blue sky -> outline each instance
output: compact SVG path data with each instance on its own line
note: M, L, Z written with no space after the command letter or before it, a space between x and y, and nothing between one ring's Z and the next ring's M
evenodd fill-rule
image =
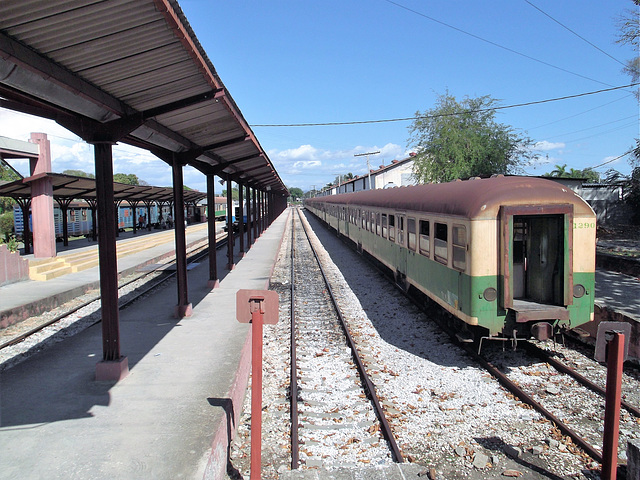
M405 118L434 107L438 96L447 92L458 99L490 95L506 106L586 93L632 83L621 65L638 53L629 45L617 45L618 19L627 10L638 11L631 0L498 0L479 2L444 0L305 1L301 0L243 1L181 0L181 6L205 51L287 186L307 189L324 186L341 173L366 174L366 160L353 154L378 150L382 153L371 157L372 167L407 157L410 121L334 126L290 127L258 126L283 124L349 122ZM626 152L639 134L640 110L630 88L542 104L501 110L495 118L537 141L541 161L526 168L527 174L540 175L553 169L556 164L578 169L600 165ZM1 135L24 139L39 125L52 137L55 171L74 168L92 171L91 148L54 124L48 130L44 121L0 110ZM114 171L135 174L152 185L171 185L171 170L147 153L125 145L115 147ZM205 178L196 171L185 171L185 184L205 191ZM630 166L625 157L596 169L601 173L610 167L629 174Z

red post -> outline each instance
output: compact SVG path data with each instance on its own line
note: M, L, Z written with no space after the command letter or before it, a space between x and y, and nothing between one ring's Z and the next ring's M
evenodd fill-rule
M278 304L279 300L277 292L273 291L246 290L242 289L236 293L236 316L239 322L243 323L252 322L252 351L251 426L251 467L250 480L259 480L261 476L261 438L262 416L262 349L263 323L272 324L277 323L279 314Z
M625 342L625 335L615 331L613 332L607 332L607 344L608 348L607 363L607 378L603 446L603 458L601 478L604 480L615 480L617 476L619 430L621 395L621 389L622 369L624 360Z
M252 384L251 393L252 397L251 402L251 467L250 480L260 480L261 476L261 438L262 416L262 350L263 328L263 317L261 309L262 301L251 300L252 318Z

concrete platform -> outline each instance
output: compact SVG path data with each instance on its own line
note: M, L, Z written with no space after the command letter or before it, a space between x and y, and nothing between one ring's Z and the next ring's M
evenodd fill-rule
M99 288L99 269L97 265L91 268L57 277L46 281L29 280L0 287L0 327L5 327L29 317L50 310L59 304L64 303L90 290ZM118 240L118 270L121 277L129 275L142 266L155 263L165 258L175 255L174 238L174 230L153 230L149 232L140 230L135 236L130 232L120 234ZM80 239L69 243L68 247L59 246L58 258L81 254L92 254L97 261L98 249L96 242ZM207 241L208 236L206 222L188 227L186 233L187 246L193 246ZM31 261L34 255L28 255L24 257ZM140 249L140 245L147 247Z
M102 355L101 326L96 325L2 373L0 379L0 473L2 479L80 478L103 479L133 479L224 478L231 432L242 407L250 365L250 325L237 323L235 316L235 297L238 289L265 289L279 248L288 215L286 211L257 239L243 259L237 259L235 270L225 271L226 251L219 251L220 288L211 291L207 288L208 264L202 264L188 272L189 300L193 305L193 316L178 321L172 316L177 297L174 283L120 312L121 351L128 359L130 375L117 383L94 381L95 367ZM86 275L81 273L67 275L69 283L74 275Z
M631 325L631 332L628 353L630 361L640 365L640 300L640 278L612 271L597 268L595 280L595 321L580 327L590 335L588 342L595 344L597 335L598 325L603 321L623 322Z

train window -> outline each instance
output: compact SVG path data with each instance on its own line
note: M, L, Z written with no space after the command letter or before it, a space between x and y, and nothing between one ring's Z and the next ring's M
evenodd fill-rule
M87 211L86 209L82 209L81 211L81 215L82 221L86 221L87 219Z
M390 215L388 216L389 228L389 237L388 235L389 240L394 241L395 241L395 217L394 215Z
M376 233L379 237L381 234L381 218L380 213L377 213L376 216Z
M408 218L407 221L408 244L408 248L414 251L416 250L416 221L412 218Z
M466 253L467 247L466 226L454 225L452 229L453 258L452 259L454 268L464 271L466 268Z
M448 250L447 246L448 240L448 233L447 224L438 223L434 223L434 256L437 261L446 265L448 262Z
M68 209L68 218L70 222L75 222L76 220L76 212L74 209L70 209L69 211Z
M420 253L428 257L430 254L430 226L429 221L421 220L419 224L420 228L420 236L419 245Z
M382 237L387 238L387 216L386 214L382 214Z
M361 214L361 226L363 229L367 229L368 217L368 212L364 211L362 211Z

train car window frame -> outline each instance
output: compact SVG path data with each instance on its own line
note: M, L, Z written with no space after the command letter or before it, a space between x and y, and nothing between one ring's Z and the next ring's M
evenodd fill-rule
M407 221L407 232L408 248L415 252L416 250L416 219L408 216Z
M430 258L430 251L431 253L430 245L430 241L431 237L430 232L430 220L419 220L419 227L420 228L419 235L419 253L429 258Z
M466 258L467 246L468 244L466 226L454 224L452 227L452 260L453 268L465 272L467 263Z
M436 261L445 265L448 265L448 245L449 241L448 226L446 223L438 222L434 222L434 257Z
M391 241L395 242L396 232L396 228L395 215L391 214L392 215L388 215L388 239Z
M380 212L375 214L376 218L376 235L381 236L381 216Z
M403 215L398 215L397 218L397 242L399 245L406 246L405 241L405 237L404 233L405 227L405 216Z
M380 235L384 238L387 238L387 214L385 214L383 213L381 218L382 220L382 235Z

